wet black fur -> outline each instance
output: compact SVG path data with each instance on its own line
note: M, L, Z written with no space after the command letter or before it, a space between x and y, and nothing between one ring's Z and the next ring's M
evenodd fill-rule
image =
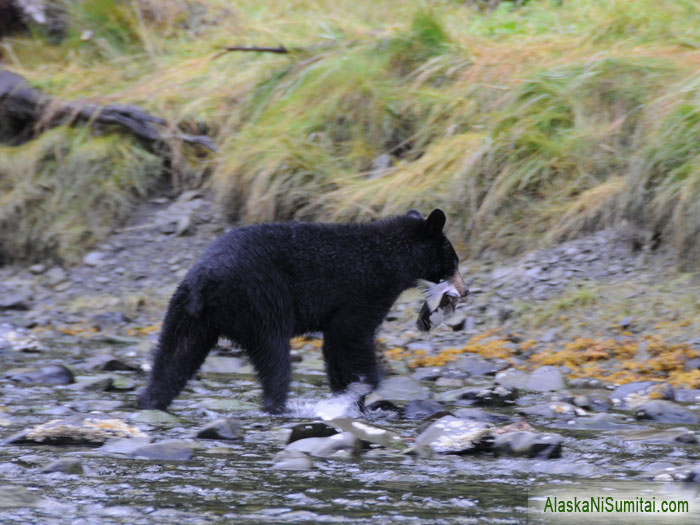
M330 387L333 392L343 391L351 382L363 381L375 386L381 378L375 358L374 340L376 331L400 293L415 285L417 278L435 282L453 275L457 269L459 259L442 231L446 219L442 211L436 209L426 220L416 212L367 224L280 223L254 225L230 231L212 243L183 279L170 301L154 358L148 385L138 401L141 408L165 409L199 368L219 336L225 336L244 349L253 363L263 387L265 409L271 412L284 411L291 375L289 342L292 337L315 331L324 332L323 350Z

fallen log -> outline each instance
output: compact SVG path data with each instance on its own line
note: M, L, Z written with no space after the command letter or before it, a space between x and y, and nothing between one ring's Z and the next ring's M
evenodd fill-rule
M72 125L78 124L118 126L128 131L141 140L149 144L153 144L173 139L201 146L213 151L217 149L211 138L205 135L192 135L178 131L172 132L168 130L166 120L148 113L139 107L131 105L113 104L104 106L82 101L72 101L68 102L49 96L38 90L31 87L23 77L9 71L0 69L0 122L5 121L0 127L0 141L15 143L25 142L45 129L65 124Z

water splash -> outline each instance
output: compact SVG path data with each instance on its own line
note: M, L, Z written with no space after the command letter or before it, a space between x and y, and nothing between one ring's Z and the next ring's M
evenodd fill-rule
M347 391L341 394L329 395L320 399L317 396L312 398L306 397L292 399L288 404L288 409L291 415L295 417L314 418L319 418L323 420L329 420L341 417L346 417L357 418L362 416L358 403L363 396L371 392L372 386L362 383L353 383L348 386Z

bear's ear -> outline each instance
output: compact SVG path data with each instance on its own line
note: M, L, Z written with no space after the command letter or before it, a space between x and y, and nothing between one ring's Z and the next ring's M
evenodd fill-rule
M417 219L421 219L422 220L424 218L420 212L414 209L412 209L408 211L406 215L411 218Z
M443 211L439 209L435 209L428 217L426 223L426 227L427 233L431 236L435 236L439 235L442 231L446 221L446 217Z

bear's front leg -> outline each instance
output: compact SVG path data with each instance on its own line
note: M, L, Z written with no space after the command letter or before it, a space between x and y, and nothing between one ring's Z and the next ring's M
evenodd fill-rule
M324 331L323 352L331 391L337 393L345 391L350 384L356 382L367 383L375 387L380 383L381 375L376 361L374 341L376 326L366 326L366 319L357 319L352 316L342 316L338 315Z

